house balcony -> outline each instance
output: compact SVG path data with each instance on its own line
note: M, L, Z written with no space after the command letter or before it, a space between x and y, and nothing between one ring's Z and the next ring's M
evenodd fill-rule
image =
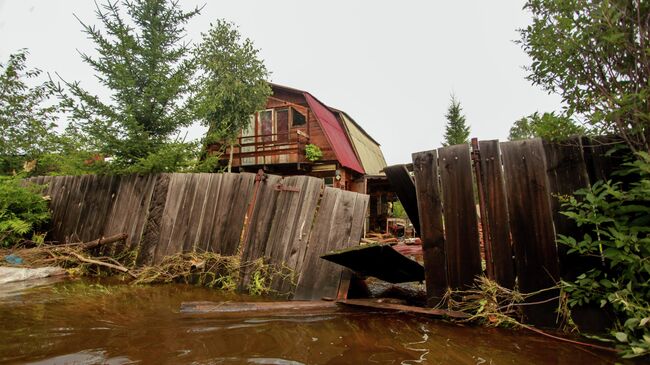
M309 165L312 163L306 159L305 146L310 143L310 136L303 132L294 130L290 132L241 136L237 140L233 147L233 167L254 167L268 165L291 164L297 164L297 168L300 169L302 165ZM226 165L230 155L230 147L225 145L225 151L219 160ZM215 145L210 149L215 151L220 149L220 145Z

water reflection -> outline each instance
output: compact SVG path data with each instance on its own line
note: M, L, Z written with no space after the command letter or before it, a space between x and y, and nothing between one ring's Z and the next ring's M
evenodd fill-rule
M134 287L116 283L81 281L68 281L51 286L34 288L20 294L20 300L0 298L0 339L0 362L44 364L94 364L98 363L115 364L357 364L564 364L608 364L618 359L610 355L554 341L524 332L459 326L417 316L343 309L333 314L298 313L294 315L225 317L179 314L180 304L185 301L261 300L256 298L225 294L211 290L180 285Z

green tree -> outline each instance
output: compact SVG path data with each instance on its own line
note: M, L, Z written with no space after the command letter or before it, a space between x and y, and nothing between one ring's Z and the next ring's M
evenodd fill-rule
M186 33L184 27L190 19L199 13L200 9L196 8L188 12L183 11L175 1L157 0L126 0L121 3L126 13L126 17L117 2L109 2L97 7L96 14L103 26L103 30L80 21L84 31L95 44L98 57L82 54L82 60L92 67L98 79L111 93L110 100L103 100L95 94L84 89L78 82L66 83L71 97L65 95L71 116L89 138L91 149L112 157L116 168L123 169L156 153L167 144L180 127L190 125L193 120L187 105L192 83L191 79L195 69L190 53L190 45L184 40Z
M200 73L194 107L197 116L208 129L207 136L204 143L224 142L230 145L230 157L227 171L231 169L233 145L240 131L250 123L250 116L256 111L264 107L267 97L271 94L271 90L266 80L269 74L263 62L258 56L259 50L255 48L251 40L247 38L242 40L240 33L233 24L222 20L218 20L207 33L202 34L202 41L196 50L196 59Z
M538 137L553 141L564 140L573 135L582 134L586 133L586 129L578 125L570 118L565 116L559 116L552 112L540 114L536 111L535 113L517 120L510 129L508 140L513 140L526 139Z
M48 102L53 93L45 82L32 87L28 85L28 80L37 78L41 75L41 71L37 69L28 69L26 65L27 51L23 49L11 55L5 65L0 63L0 131L0 171L5 173L21 169L24 162L35 159L52 149L52 145L58 104Z
M637 0L585 1L559 0L529 0L524 7L532 13L533 23L520 31L521 37L520 43L532 60L528 79L550 92L558 93L567 107L569 116L575 113L585 116L589 123L601 131L614 132L621 136L634 151L650 151L650 60L650 2Z
M462 115L462 108L459 102L454 95L452 95L450 104L446 115L445 116L448 121L446 125L443 146L447 146L459 144L468 143L468 140L470 132L470 128L466 123L466 119L464 115Z

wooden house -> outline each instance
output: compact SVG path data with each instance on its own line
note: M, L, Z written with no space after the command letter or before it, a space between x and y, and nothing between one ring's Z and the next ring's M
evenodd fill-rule
M324 178L325 185L371 195L369 220L368 224L373 227L376 220L384 214L392 198L385 176L382 171L386 164L380 145L352 118L346 112L328 106L308 92L271 83L272 92L267 101L265 109L257 112L251 116L249 127L242 131L233 149L233 171L255 172L262 168L265 172L281 175L306 175ZM216 144L208 147L210 152L222 151L221 163L227 164L230 152L228 147L224 152L221 145ZM322 157L311 161L308 157L307 151L310 145L317 146L322 153Z

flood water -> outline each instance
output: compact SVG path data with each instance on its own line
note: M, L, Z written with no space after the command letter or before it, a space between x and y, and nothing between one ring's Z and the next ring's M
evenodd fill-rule
M180 304L185 301L242 301L259 300L186 285L168 285L135 287L122 284L83 280L70 280L0 297L0 363L67 364L337 364L610 364L619 359L614 355L548 339L528 332L455 325L434 319L404 314L372 312L345 308L325 314L296 313L290 316L254 315L221 317L217 315L201 316L180 313Z

